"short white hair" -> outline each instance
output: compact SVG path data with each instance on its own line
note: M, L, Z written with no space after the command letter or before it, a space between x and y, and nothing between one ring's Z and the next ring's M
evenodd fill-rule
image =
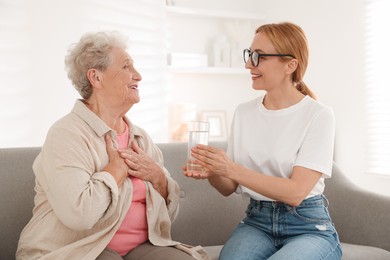
M84 99L88 99L92 94L92 86L87 76L87 71L92 68L98 69L104 71L111 64L112 60L111 52L114 47L118 47L124 50L127 50L127 38L118 32L114 31L99 31L101 32L87 33L81 37L80 41L71 45L65 58L65 67L68 76L75 88Z

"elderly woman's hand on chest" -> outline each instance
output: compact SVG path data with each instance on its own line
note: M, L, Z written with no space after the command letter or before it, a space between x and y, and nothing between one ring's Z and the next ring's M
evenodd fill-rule
M150 182L153 186L161 195L165 200L167 197L167 178L164 173L160 165L159 165L140 148L134 139L131 143L130 148L121 150L120 149L119 153L126 163L128 167L127 174L131 176L141 179L141 180Z

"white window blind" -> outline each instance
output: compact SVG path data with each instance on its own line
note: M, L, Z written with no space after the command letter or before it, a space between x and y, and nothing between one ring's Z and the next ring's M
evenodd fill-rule
M67 78L63 61L70 44L77 41L83 33L90 31L105 30L117 30L129 37L129 52L135 61L135 66L144 78L139 85L141 102L133 106L128 115L133 122L146 130L156 142L167 140L167 117L165 65L166 49L164 26L165 18L165 0L82 0L55 1L39 0L0 0L0 136L0 147L37 146L42 145L48 129L54 122L70 111L78 95Z
M28 127L23 127L30 125L31 118L27 117L25 107L32 106L28 97L32 87L28 77L23 77L23 75L28 75L32 65L30 60L25 59L29 52L30 48L30 40L28 34L28 18L27 11L24 7L28 1L23 1L1 0L0 3L0 93L0 142L1 146L11 146L16 143L21 142L28 142Z
M387 33L390 22L389 9L390 11L390 2L386 0L368 0L366 3L366 30L367 34L366 41L366 85L367 131L368 136L367 149L367 167L366 172L370 174L379 174L390 175L390 92L389 69L388 63L390 59L390 53L389 49L390 43L390 38Z
M141 101L137 104L129 111L128 115L133 122L146 130L153 138L157 142L166 140L167 136L167 120L168 115L165 94L166 75L165 71L166 63L166 46L164 26L165 22L165 1L161 0L117 0L113 1L99 0L89 0L87 10L94 9L94 12L86 12L85 31L104 28L109 29L118 30L128 35L130 43L129 48L130 54L135 61L135 66L141 74L143 79L139 86Z

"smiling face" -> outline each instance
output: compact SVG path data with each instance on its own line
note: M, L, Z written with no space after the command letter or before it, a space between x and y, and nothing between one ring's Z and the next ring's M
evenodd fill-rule
M291 78L291 74L288 65L288 61L284 61L279 57L260 57L259 64L257 67L254 67L249 58L245 66L245 67L250 70L252 77L252 85L253 89L257 90L261 90L270 91L283 85L288 84L292 82ZM267 36L264 33L260 32L256 33L250 48L251 52L256 51L260 53L269 54L277 54L276 50Z
M120 48L116 47L112 49L111 63L106 70L100 72L100 86L97 92L98 98L110 107L125 110L130 109L132 105L139 102L140 98L138 90L138 84L142 77L134 67L133 61L127 52Z

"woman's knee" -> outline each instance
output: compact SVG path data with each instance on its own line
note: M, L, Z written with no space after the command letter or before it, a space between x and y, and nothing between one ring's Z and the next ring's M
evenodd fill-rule
M229 240L225 244L221 252L220 257L221 260L239 260L262 259L266 259L273 254L276 250L272 240L263 232L257 229L253 228L249 226L241 225L235 230Z

